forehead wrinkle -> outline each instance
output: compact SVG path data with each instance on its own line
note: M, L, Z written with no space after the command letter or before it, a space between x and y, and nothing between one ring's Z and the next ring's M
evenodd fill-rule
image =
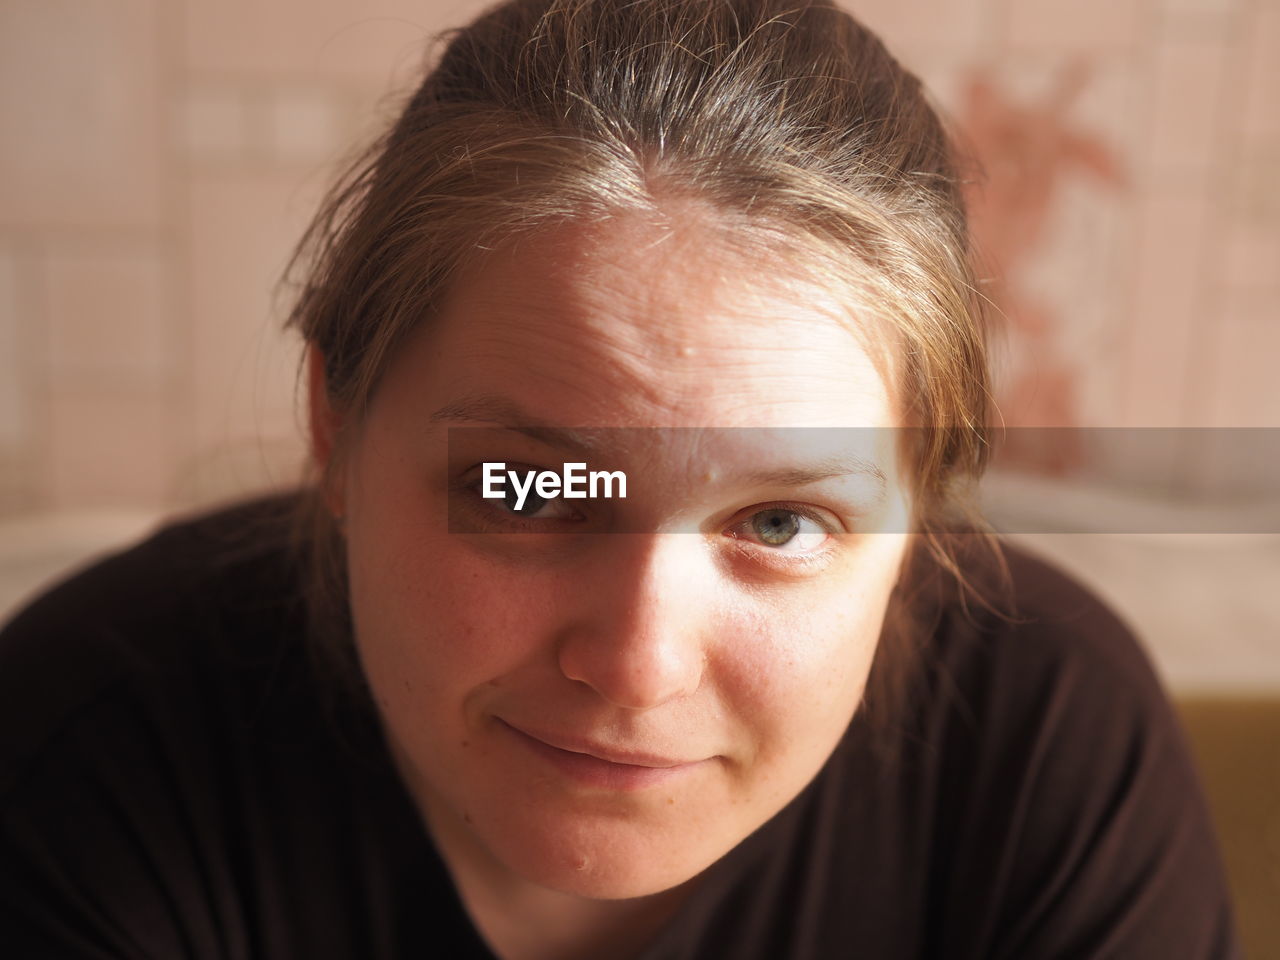
M679 318L689 315L712 322L719 339L725 328L741 325L742 291L748 290L747 301L758 300L758 293L773 294L773 282L761 283L761 263L745 258L725 243L714 223L704 219L667 219L658 224L633 218L601 224L579 225L557 234L555 241L536 251L543 268L536 273L541 281L552 284L552 295L573 307L586 324L599 328L602 320L609 322L613 339L639 357L664 361L667 355L679 356L681 347L688 345L688 333L708 324L683 324Z
M841 383L857 382L839 338L859 347L849 306L813 279L730 248L705 224L689 220L664 231L626 218L602 224L571 224L497 251L456 290L464 299L457 303L468 333L459 344L471 362L503 368L497 375L591 400L586 411L616 397L627 401L607 418L610 423L686 423L708 404L716 412L705 425L744 423L768 413L757 403L761 386L776 385L768 410L799 404ZM807 368L796 367L790 347L811 348ZM883 383L866 384L868 400ZM742 410L732 398L742 396Z
M702 332L709 347L746 337L747 328L775 330L784 322L813 325L817 311L841 328L850 320L847 306L832 301L826 285L803 271L779 270L780 264L743 251L700 206L691 216L664 217L659 223L628 215L601 223L569 223L537 234L533 239L521 237L480 261L480 295L509 301L517 316L539 308L555 327L569 320L575 329L591 332L624 355L643 362L667 363L690 344L690 332ZM482 282L496 270L515 283ZM692 314L702 322L684 324L679 318ZM787 307L803 307L803 320Z
M529 284L522 283L524 269L497 282L469 284L454 305L459 312L476 316L462 342L466 353L477 363L503 359L536 374L541 381L581 392L627 394L641 406L667 407L665 386L670 360L664 348L678 343L675 323L657 323L655 319L675 312L654 310L653 299L643 273L623 275L623 283L611 284L589 272L573 276L570 268L575 257L534 272ZM531 355L546 361L530 364Z
M660 404L663 398L661 371L639 336L620 336L628 324L557 322L546 321L535 310L520 318L490 313L483 322L476 324L464 342L463 350L470 359L482 364L503 362L540 383L593 396L626 395L643 404Z

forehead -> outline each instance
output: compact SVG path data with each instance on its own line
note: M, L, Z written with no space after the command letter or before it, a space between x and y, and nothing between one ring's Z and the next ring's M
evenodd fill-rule
M404 351L424 374L430 365L433 390L450 401L466 395L506 393L539 419L568 425L629 426L888 426L888 398L884 381L862 344L871 330L841 298L786 253L746 249L703 210L685 210L657 219L630 216L599 223L568 223L523 236L484 254L458 273L437 315L417 331Z

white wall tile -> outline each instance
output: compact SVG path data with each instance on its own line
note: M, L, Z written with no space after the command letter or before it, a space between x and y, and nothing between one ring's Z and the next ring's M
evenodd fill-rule
M1054 51L1085 50L1095 53L1131 48L1143 41L1147 20L1147 4L1141 0L1037 0L1030 2L1009 2L1005 7L1008 43L1012 49Z
M983 45L988 3L984 0L855 0L847 0L841 4L857 19L878 34L891 52L897 55L900 49L939 48L955 52L976 50Z
M319 163L330 159L346 145L342 138L343 133L340 106L332 95L320 90L298 90L285 88L273 91L266 103L270 152L275 161L285 164L299 163L310 164Z
M0 248L0 452L12 453L23 444L26 436L28 415L24 393L22 318L20 314L18 283L18 267L15 256Z
M260 438L293 437L297 432L294 405L295 370L301 340L281 330L285 305L272 304L272 289L318 200L315 188L301 190L291 174L244 174L194 177L189 193L190 378L194 416L193 437L199 451Z
M1185 426L1195 359L1196 330L1203 319L1201 312L1208 266L1212 261L1209 233L1213 210L1207 197L1172 189L1149 191L1139 196L1139 236L1132 285L1129 292L1129 341L1123 366L1127 391L1125 423L1135 426Z
M197 86L186 94L177 104L179 116L176 127L180 140L180 146L194 162L222 162L242 160L252 152L250 122L244 95L237 87L224 86Z
M1222 273L1220 280L1222 286L1229 292L1272 290L1276 322L1280 325L1280 225L1275 222L1242 220L1229 228L1219 254Z
M1270 226L1273 230L1280 222L1280 143L1272 152L1259 150L1239 157L1226 172L1221 188L1225 193L1231 218L1244 222Z
M0 144L0 223L15 225L155 225L161 218L161 131L156 0L8 0L0 6Z
M1215 299L1205 326L1210 330L1202 337L1207 389L1200 415L1203 426L1268 427L1280 428L1280 390L1276 389L1276 364L1280 354L1280 313L1276 310L1278 287L1238 292Z
M116 245L112 247L85 244L50 248L45 260L49 366L55 389L87 377L97 383L164 383L172 379L176 313L169 291L170 261L153 245Z
M1169 39L1157 49L1155 69L1149 80L1152 86L1151 111L1145 130L1143 159L1147 169L1159 176L1205 176L1224 147L1223 137L1229 126L1221 122L1229 50L1220 34L1198 40Z
M1247 47L1237 53L1247 60L1247 77L1242 104L1239 108L1238 125L1246 143L1258 146L1268 146L1273 154L1280 154L1280 33L1280 5L1272 0L1256 0L1251 5L1252 18L1244 23L1239 35Z
M1241 0L1162 0L1162 11L1166 17L1177 17L1181 16L1200 17L1206 16L1225 17L1232 15L1242 6Z
M51 505L55 510L92 506L144 506L166 503L173 480L173 444L177 415L169 390L154 386L67 384L52 394L50 411L52 474Z
M384 89L397 79L402 83L419 72L430 34L468 21L489 4L479 0L369 0L360 3L307 0L184 0L185 60L193 70L208 74L237 74L260 78L300 75L329 77L365 83Z

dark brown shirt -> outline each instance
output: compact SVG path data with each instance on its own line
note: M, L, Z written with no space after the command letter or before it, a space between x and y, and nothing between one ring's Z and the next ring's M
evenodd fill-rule
M368 701L347 700L328 711L306 654L297 575L286 550L226 547L261 504L178 524L72 578L30 605L0 633L0 953L17 958L384 960L489 957L392 767ZM707 871L694 896L644 953L645 960L870 958L1207 960L1240 956L1229 900L1211 825L1182 731L1143 653L1127 630L1092 595L1041 562L1011 554L1018 622L948 606L927 638L911 699L897 722L897 750L887 756L860 713L820 775L784 810Z

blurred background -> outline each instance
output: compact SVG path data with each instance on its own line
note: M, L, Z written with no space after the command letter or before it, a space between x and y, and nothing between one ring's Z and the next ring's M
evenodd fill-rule
M1007 319L998 361L1001 408L1009 425L1075 429L1166 428L1134 463L1128 433L1084 451L1062 443L1025 444L993 483L992 514L1099 590L1138 630L1183 711L1209 787L1252 956L1280 956L1280 659L1280 456L1261 455L1255 439L1280 426L1280 0L868 0L847 4L931 90L940 109L986 173L970 190L975 232L990 269L989 294ZM296 481L303 452L297 403L298 343L279 329L288 304L272 300L273 285L338 162L386 125L421 72L432 33L468 21L484 4L444 0L0 0L0 618L51 577L149 529L165 516ZM1179 519L1203 510L1220 519L1189 533Z

